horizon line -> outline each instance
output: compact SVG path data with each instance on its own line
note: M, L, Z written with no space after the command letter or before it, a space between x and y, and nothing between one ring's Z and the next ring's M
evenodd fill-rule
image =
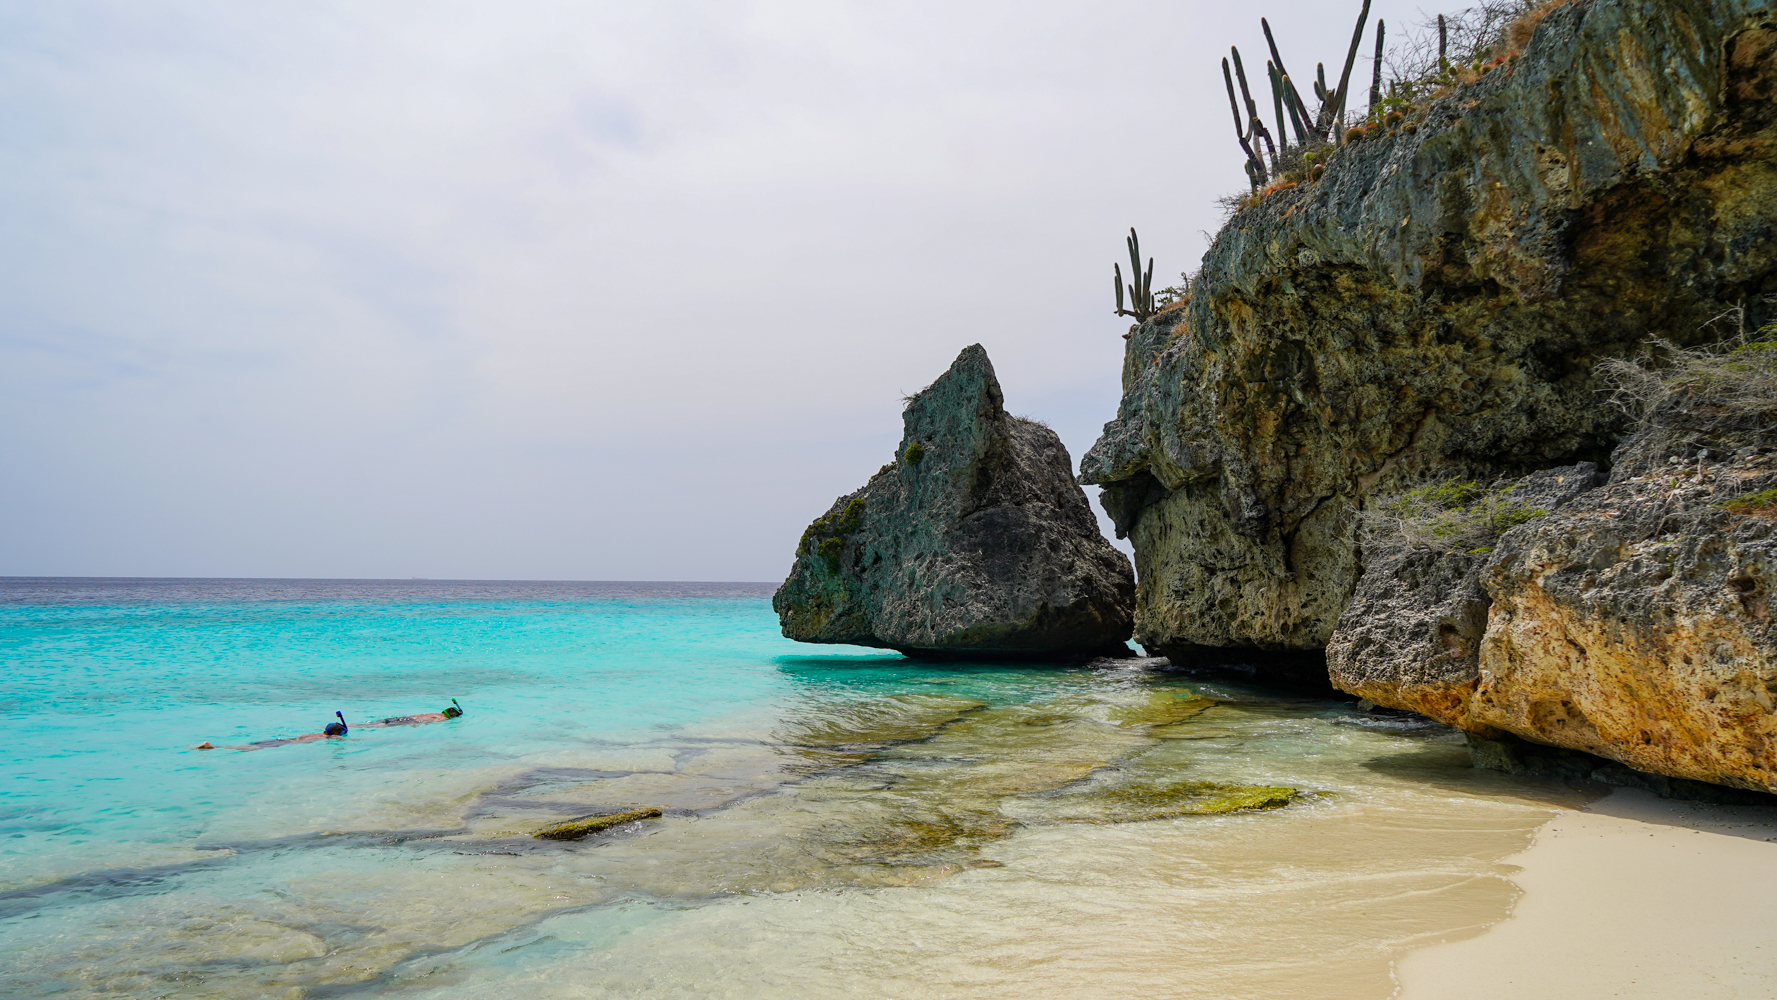
M144 581L177 582L222 581L405 583L426 582L473 583L687 584L745 584L774 585L772 581L716 580L619 580L510 578L342 577L170 576L79 576L0 575L0 583L23 581Z

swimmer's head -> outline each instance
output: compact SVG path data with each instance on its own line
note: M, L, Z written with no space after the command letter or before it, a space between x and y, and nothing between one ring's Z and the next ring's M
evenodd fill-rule
M457 703L455 698L451 698L451 706L444 708L441 714L448 718L455 718L464 714L463 711Z
M335 722L327 725L323 731L324 735L329 736L343 736L348 732L347 728L343 723Z

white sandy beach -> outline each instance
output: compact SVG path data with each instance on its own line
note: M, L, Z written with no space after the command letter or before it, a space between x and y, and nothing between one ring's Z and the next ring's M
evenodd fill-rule
M1652 998L1767 1000L1777 992L1777 809L1669 802L1639 791L1618 790L1582 810L1562 812L1539 831L1531 848L1511 860L1523 870L1512 879L1524 892L1509 918L1479 935L1414 952L1397 965L1401 1000Z

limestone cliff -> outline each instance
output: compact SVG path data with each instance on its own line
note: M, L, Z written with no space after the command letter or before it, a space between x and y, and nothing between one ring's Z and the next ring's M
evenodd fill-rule
M1612 759L1641 771L1777 792L1777 635L1768 604L1777 581L1777 459L1750 448L1731 460L1700 459L1645 473L1624 462L1610 483L1554 505L1553 512L1507 531L1488 555L1423 552L1372 562L1328 652L1338 686L1385 705L1418 711L1487 739L1511 734ZM1567 470L1567 479L1590 481L1590 470Z
M1100 654L1129 655L1135 583L1129 561L1102 536L1086 498L1073 478L1071 459L1056 433L1043 425L1006 414L1001 389L985 351L977 344L964 350L945 375L910 400L904 412L904 436L893 458L864 488L840 499L804 533L790 576L773 598L784 636L803 641L893 648L911 655L977 658L1049 658Z
M1367 494L1433 475L1510 476L1587 460L1604 466L1624 427L1600 397L1594 365L1653 335L1693 341L1707 320L1744 301L1755 324L1767 319L1763 294L1777 290L1776 27L1766 4L1752 0L1574 0L1544 20L1519 58L1440 98L1397 129L1341 148L1319 181L1279 191L1236 213L1214 242L1188 304L1142 323L1129 337L1121 410L1083 462L1083 481L1105 485L1104 506L1134 545L1140 577L1135 638L1152 651L1181 657L1204 649L1320 652L1358 584L1362 561L1351 521Z

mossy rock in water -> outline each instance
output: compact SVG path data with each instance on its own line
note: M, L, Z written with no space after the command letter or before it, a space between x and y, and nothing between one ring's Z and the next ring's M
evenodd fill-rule
M791 717L775 736L782 743L808 747L876 749L889 744L924 740L959 718L984 707L985 702L946 695L905 694L852 702L824 703L801 716Z
M1110 824L1199 815L1218 815L1285 807L1301 793L1294 787L1237 785L1212 782L1181 782L1169 784L1132 783L1128 784L1098 783L1062 794L1026 796L1012 812L1026 823L1077 823Z
M1123 726L1136 726L1163 727L1187 721L1221 703L1215 699L1193 694L1181 694L1164 690L1147 692L1147 697L1139 703L1118 705L1112 708L1108 715L1111 721Z
M1288 805L1300 792L1294 787L1230 785L1212 782L1187 782L1169 785L1134 784L1110 787L1096 796L1104 802L1128 813L1127 819L1153 819L1187 815L1216 815L1244 811L1275 809Z
M662 816L662 809L655 807L646 807L610 813L579 817L535 832L531 835L537 839L564 840L577 840L594 833L627 823Z

